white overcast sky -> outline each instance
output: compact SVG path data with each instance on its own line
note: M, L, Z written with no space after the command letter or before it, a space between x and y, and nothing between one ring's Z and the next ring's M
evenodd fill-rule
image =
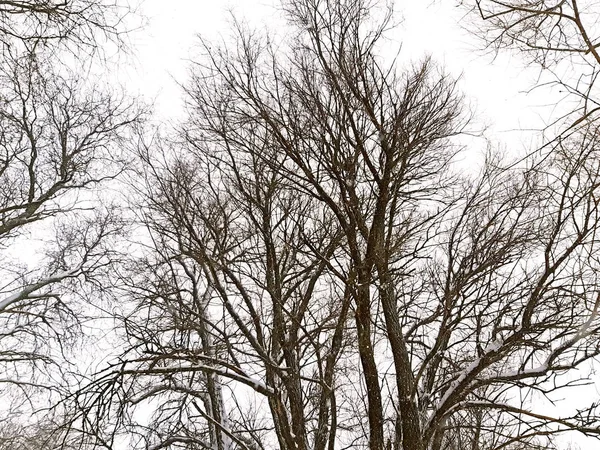
M539 133L514 131L542 127L556 111L553 107L559 95L542 89L526 94L535 83L539 71L529 67L516 55L502 54L496 57L478 50L478 43L460 27L466 25L463 10L454 6L456 2L451 0L397 0L397 10L401 25L388 36L392 41L402 45L402 56L405 61L416 61L428 54L452 75L461 77L460 88L476 112L477 121L488 126L487 135L513 155L521 154L541 137ZM132 60L123 65L122 73L114 74L132 92L154 101L155 112L159 120L183 118L181 90L175 81L184 82L187 76L188 60L193 56L198 34L210 40L226 36L231 12L258 28L272 28L283 25L281 14L275 7L277 0L144 0L140 12L146 17L147 25L131 36ZM590 386L582 390L563 392L571 408L581 402L585 403L600 396L595 386ZM596 449L597 441L574 438L583 450ZM481 150L486 146L481 141Z

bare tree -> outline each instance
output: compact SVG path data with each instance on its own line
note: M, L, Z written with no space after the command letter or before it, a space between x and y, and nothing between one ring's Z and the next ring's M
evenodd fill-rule
M542 84L551 83L560 85L560 91L567 100L576 101L575 105L562 110L561 117L551 119L561 122L562 127L557 134L577 133L578 127L587 121L596 119L600 100L595 94L600 62L600 30L598 26L600 15L600 4L592 0L544 0L540 1L524 0L499 1L495 0L460 0L460 4L468 8L470 14L466 16L471 24L465 27L485 43L486 47L495 51L516 51L528 60L536 63L540 67Z
M1 0L0 5L0 40L5 48L20 42L25 42L30 44L42 42L49 48L58 44L66 44L73 49L88 50L98 50L103 41L112 41L122 43L121 37L127 32L123 25L125 17L132 12L133 8L127 1L115 0L63 0L59 1L49 0Z
M63 69L56 73L40 53L12 59L0 69L0 136L0 340L1 423L20 415L27 423L34 412L64 396L69 384L74 381L70 373L75 368L73 356L81 332L79 325L91 312L85 303L92 298L99 307L104 287L97 281L114 255L113 243L123 230L123 223L109 203L101 204L96 191L101 184L112 179L124 169L124 156L119 147L140 118L138 109L130 100L97 89ZM88 297L93 286L94 297Z
M34 424L27 425L19 418L14 421L9 420L3 421L0 425L0 449L5 450L17 449L24 450L50 449L54 450L59 448L73 450L78 447L72 446L65 440L65 436L57 432L62 426L62 421L57 419L57 417L50 416L45 418Z
M120 280L124 295L135 304L121 314L128 344L117 360L79 393L78 429L109 448L119 430L134 433L141 448L298 449L370 448L374 450L509 449L553 448L552 436L571 431L597 437L600 424L596 403L576 412L546 412L535 400L588 380L577 371L598 355L600 334L597 244L600 169L596 126L590 123L556 142L543 158L506 162L490 151L477 173L459 174L453 162L461 149L457 138L468 120L454 82L427 60L402 73L376 56L392 14L382 7L376 21L371 13L375 6L366 1L289 0L283 5L295 32L277 45L238 24L235 44L216 48L208 43L187 87L189 117L173 140L141 147L140 218L150 237L143 255ZM148 422L141 421L136 413L142 406L155 412Z
M109 203L100 203L97 189L123 171L125 160L121 148L130 131L141 119L140 109L123 95L95 86L81 74L55 62L61 50L94 52L105 38L120 41L120 19L125 11L116 4L81 1L47 2L12 1L0 3L0 40L2 44L0 62L0 316L0 420L2 445L15 448L33 445L23 433L42 429L50 433L48 424L35 423L35 412L68 394L68 385L72 382L73 356L81 331L79 326L90 313L86 303L91 286L95 286L94 303L100 304L102 286L96 281L114 255L112 243L122 231L123 223Z

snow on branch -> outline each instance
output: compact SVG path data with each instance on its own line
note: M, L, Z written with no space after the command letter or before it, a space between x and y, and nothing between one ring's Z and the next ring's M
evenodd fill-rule
M41 280L35 283L26 286L20 290L5 298L0 301L0 313L4 312L8 307L17 302L28 298L37 291L49 285L60 282L67 278L76 276L79 272L80 268L68 271L58 272L52 276Z

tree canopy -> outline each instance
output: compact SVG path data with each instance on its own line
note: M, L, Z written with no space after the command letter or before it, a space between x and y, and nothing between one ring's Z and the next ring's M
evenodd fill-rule
M594 91L597 46L591 19L595 10L572 1L456 2L473 22L467 27L493 51L521 51L581 101L557 122L554 137L522 154L502 155L492 144L470 171L458 162L468 149L471 114L457 81L430 57L405 67L386 57L395 17L391 6L366 0L285 0L280 4L289 26L282 40L234 21L231 38L218 45L201 39L201 55L190 62L190 78L182 84L187 119L158 131L144 126L140 109L125 97L90 88L72 73L54 72L44 53L30 47L0 74L2 131L0 178L0 238L7 248L34 223L53 222L56 232L47 256L34 271L15 270L0 299L0 368L12 390L10 429L24 410L52 411L51 417L18 436L0 428L0 448L24 448L257 449L488 450L561 448L560 436L578 433L591 437L600 436L599 404L591 399L584 408L553 407L559 396L593 381L589 374L600 352L599 242L600 160ZM65 344L77 341L88 320L106 326L112 341L90 373L63 364ZM18 36L46 44L62 31L28 3L24 12L44 24ZM555 76L561 63L583 70L577 80ZM117 185L127 197L94 198L92 192L105 192ZM44 384L64 371L65 382ZM56 14L83 5L67 2ZM47 392L48 404L39 407L41 391ZM81 23L95 27L94 12Z

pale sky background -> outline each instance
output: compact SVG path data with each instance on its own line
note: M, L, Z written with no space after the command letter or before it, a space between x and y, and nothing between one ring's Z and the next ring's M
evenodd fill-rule
M544 88L525 94L535 83L540 70L528 67L518 55L505 53L495 57L478 50L478 43L459 26L467 26L463 10L454 6L454 1L427 0L397 1L397 10L401 25L387 36L398 45L402 44L401 56L406 61L416 61L428 54L451 74L461 78L459 85L467 101L476 112L475 128L487 125L486 135L512 155L522 155L542 139L539 132L517 130L542 128L552 114L557 114L553 107L559 97L558 93ZM154 111L159 122L184 118L183 101L178 82L185 82L190 59L194 56L194 48L198 43L197 34L211 40L227 35L232 11L252 26L280 31L284 23L281 13L275 8L276 0L145 0L140 10L148 22L147 27L131 35L132 57L115 76L130 92L154 101ZM569 400L559 407L573 409L578 404L585 404L600 397L596 385L560 393ZM584 450L598 449L598 441L572 435L573 441ZM486 141L476 138L473 142L480 152L485 149ZM567 447L571 437L561 440Z

